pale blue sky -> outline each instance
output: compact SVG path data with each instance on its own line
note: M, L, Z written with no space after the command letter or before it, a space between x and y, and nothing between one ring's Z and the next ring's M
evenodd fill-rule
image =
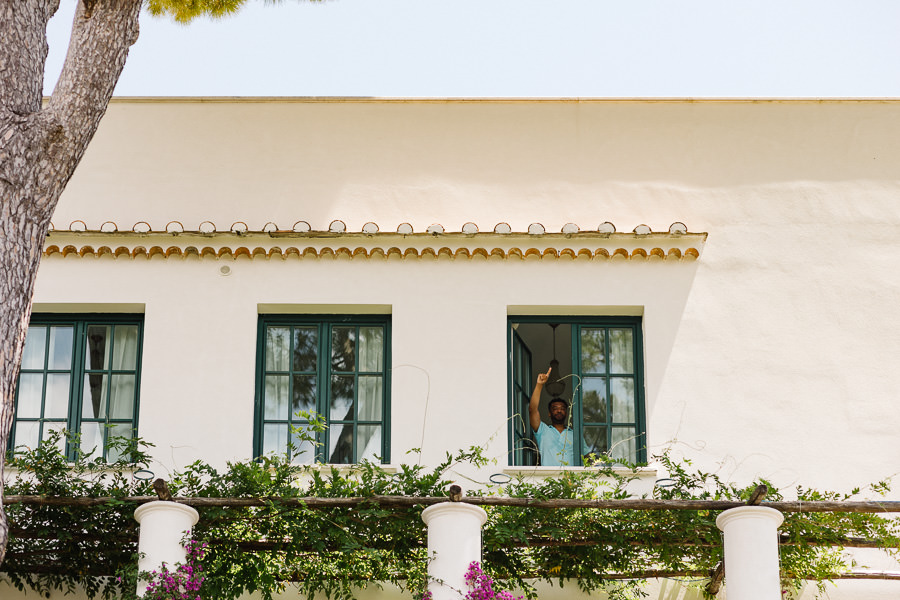
M116 93L121 96L186 96L573 97L900 97L900 2L894 0L332 0L322 3L285 2L275 7L251 0L238 15L219 21L200 20L186 27L142 14L140 40L134 45ZM46 92L50 92L63 60L74 0L65 0L51 27Z

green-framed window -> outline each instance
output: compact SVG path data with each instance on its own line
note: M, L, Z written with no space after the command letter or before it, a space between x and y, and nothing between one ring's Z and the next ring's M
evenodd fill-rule
M15 415L11 439L11 447L25 446L32 448L47 438L53 430L64 430L79 435L81 452L103 451L109 461L119 457L105 450L109 436L133 438L137 430L143 315L78 315L34 314L29 324L16 393ZM77 449L68 444L59 448L72 458Z
M532 437L528 423L528 407L534 383L532 376L532 364L533 360L531 351L516 331L511 329L510 369L511 401L512 406L523 407L525 412L514 413L511 423L512 465L532 465L537 464L538 459L535 445L532 442Z
M259 319L254 442L254 451L257 456L274 452L288 452L293 460L300 463L323 462L338 464L356 463L363 459L389 462L390 317L381 315L261 315ZM311 430L308 418L303 413L320 415L326 422L325 430L317 433ZM315 445L302 438L315 437ZM304 430L308 436L298 435Z
M540 460L529 422L528 407L537 372L546 372L554 355L559 364L557 372L551 374L551 382L559 378L564 385L557 395L570 404L568 427L572 427L576 462L591 454L608 455L614 460L642 463L647 461L644 392L642 326L640 317L577 317L509 317L509 418L510 462L514 465L537 465ZM551 386L545 386L541 401L542 419L549 424L546 407L551 397Z

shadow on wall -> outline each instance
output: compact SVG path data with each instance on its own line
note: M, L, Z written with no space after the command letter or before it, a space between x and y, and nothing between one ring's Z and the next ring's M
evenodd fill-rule
M694 586L690 586L685 582L673 579L661 580L659 591L658 600L703 600L703 594L700 587Z

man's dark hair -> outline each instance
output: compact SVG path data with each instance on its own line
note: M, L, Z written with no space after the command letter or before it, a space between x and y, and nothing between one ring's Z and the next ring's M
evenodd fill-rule
M558 398L552 398L548 403L548 408L554 403L563 403L568 410L568 403L566 400L556 397Z

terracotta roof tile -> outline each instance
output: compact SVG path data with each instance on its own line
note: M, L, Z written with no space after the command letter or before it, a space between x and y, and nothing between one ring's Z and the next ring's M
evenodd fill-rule
M612 259L681 261L699 259L707 237L706 233L690 233L684 223L675 222L664 232L654 232L646 225L637 225L632 233L617 233L614 224L605 222L593 230L584 230L574 223L567 223L559 233L548 233L541 223L532 223L526 232L513 232L507 223L499 223L489 232L482 233L475 222L466 222L459 231L448 232L441 224L436 223L417 234L409 223L402 223L395 232L381 232L376 222L368 222L358 231L348 231L344 221L335 220L330 223L328 231L312 230L306 221L297 221L290 230L280 230L274 222L268 222L259 230L251 230L245 222L239 220L221 232L211 220L200 223L195 231L187 230L180 221L169 221L163 230L152 230L149 222L141 221L122 231L113 221L105 221L96 229L89 229L85 221L75 220L64 230L51 229L45 244L45 256L115 257L178 258L193 257L223 259L239 259L340 258L350 260L391 258L418 259L604 260Z

